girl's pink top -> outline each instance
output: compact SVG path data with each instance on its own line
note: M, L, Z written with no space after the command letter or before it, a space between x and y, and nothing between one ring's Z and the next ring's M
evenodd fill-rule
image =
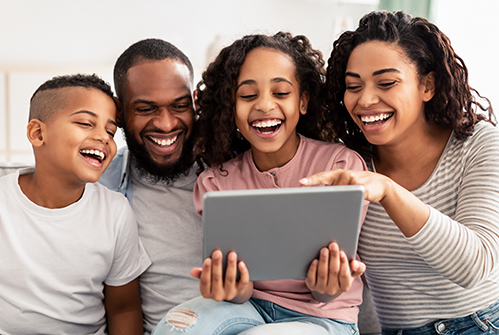
M251 149L222 165L225 171L222 175L218 169L209 169L203 172L199 177L194 188L194 202L197 212L202 216L202 200L204 193L210 191L270 188L300 187L299 179L319 172L336 169L366 170L366 164L358 154L341 144L324 142L310 139L300 135L300 143L294 157L284 166L262 172L257 169L252 157ZM254 282L253 298L267 300L288 309L313 316L357 322L358 308L362 301L362 282L358 277L353 283L351 288L329 303L317 302L305 284L305 279L297 279ZM364 217L367 210L368 203L364 202L363 212Z

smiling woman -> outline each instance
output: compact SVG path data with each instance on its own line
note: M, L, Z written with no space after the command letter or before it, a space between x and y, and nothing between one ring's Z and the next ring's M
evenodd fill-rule
M365 198L371 202L359 239L359 255L366 264L366 276L384 334L430 334L455 333L478 334L499 329L499 267L495 261L499 256L499 132L494 127L492 107L478 103L480 95L468 85L468 70L462 59L454 52L449 40L437 27L426 20L398 12L393 13L381 11L363 16L356 31L346 32L336 41L328 64L326 86L327 102L334 120L335 131L346 144L364 155L371 171L327 171L301 180L304 185L322 184L331 185L356 184L365 186Z

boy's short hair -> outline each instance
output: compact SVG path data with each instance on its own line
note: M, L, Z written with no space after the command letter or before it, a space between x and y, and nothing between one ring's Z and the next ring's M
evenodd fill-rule
M66 101L64 98L64 94L61 89L66 88L74 87L93 88L101 91L113 99L114 95L109 84L107 83L95 74L90 75L82 74L58 76L43 83L33 94L30 100L29 120L36 119L45 122L51 118L55 113L65 107Z

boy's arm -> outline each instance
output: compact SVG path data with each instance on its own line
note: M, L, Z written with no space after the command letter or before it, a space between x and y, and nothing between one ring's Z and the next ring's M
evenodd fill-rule
M105 297L104 300L106 310L109 334L110 335L114 335L118 334L123 335L143 335L143 322L138 277L129 283L121 286L113 286L105 285L104 292Z

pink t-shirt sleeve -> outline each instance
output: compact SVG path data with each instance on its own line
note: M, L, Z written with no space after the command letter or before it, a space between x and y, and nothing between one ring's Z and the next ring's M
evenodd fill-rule
M198 214L202 216L203 206L203 197L206 192L213 191L218 191L219 189L215 178L211 169L209 169L202 172L199 176L195 184L193 191L193 199L195 208Z

